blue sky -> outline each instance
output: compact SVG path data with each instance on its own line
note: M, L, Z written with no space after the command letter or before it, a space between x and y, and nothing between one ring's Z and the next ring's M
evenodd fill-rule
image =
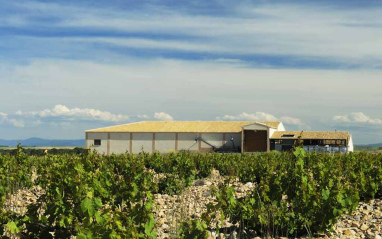
M129 1L14 1L0 0L0 82L1 86L0 105L0 138L19 139L34 136L48 138L83 138L85 129L93 128L142 120L282 120L289 130L344 130L352 132L356 143L382 142L382 46L382 5L380 1Z

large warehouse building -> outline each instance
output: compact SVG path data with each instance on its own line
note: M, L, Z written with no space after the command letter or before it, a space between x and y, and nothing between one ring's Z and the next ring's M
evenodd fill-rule
M325 151L329 152L333 151L346 152L353 151L353 146L351 136L348 132L309 132L287 131L286 132L282 122L226 121L144 121L139 122L96 129L86 131L86 148L91 149L103 154L109 154L113 153L118 154L124 153L155 152L166 153L172 151L179 151L184 150L194 152L209 152L213 151L228 152L266 152L272 150L276 150L281 151L290 150L296 140L303 140L304 147L308 150L320 152Z

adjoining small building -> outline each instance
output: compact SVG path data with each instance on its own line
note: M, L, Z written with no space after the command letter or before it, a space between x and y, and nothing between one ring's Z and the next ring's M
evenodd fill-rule
M155 152L166 153L172 151L210 152L214 151L221 152L266 152L272 150L276 150L281 151L290 149L298 138L301 132L287 131L286 132L282 122L224 121L145 121L102 128L85 131L86 139L85 147L89 149L94 149L102 154L139 153L143 151L150 153ZM350 134L346 132L312 132L311 137L303 131L304 138L300 137L305 142L303 146L314 145L325 146L324 143L331 143L330 146L346 146L346 152L353 151L353 147ZM322 140L316 142L310 140ZM327 140L334 140L333 142Z
M347 132L327 131L286 131L280 132L280 131L275 133L270 137L271 150L283 151L287 151L293 148L294 144L302 144L304 149L309 152L341 152L343 153L353 151L354 149L351 135Z

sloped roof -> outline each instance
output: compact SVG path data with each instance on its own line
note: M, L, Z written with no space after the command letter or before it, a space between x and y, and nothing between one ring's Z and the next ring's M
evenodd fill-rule
M277 131L273 133L273 135L269 138L274 139L297 139L301 134L301 139L348 139L351 137L350 136L349 132L337 131L338 132L330 131ZM283 135L287 136L288 137L283 137Z
M108 127L90 130L85 131L88 132L172 132L176 133L187 132L193 133L202 132L216 133L233 132L241 132L243 126L255 123L255 121L143 121L139 122L127 124ZM265 125L276 129L280 122L256 122Z
M251 124L257 124L264 125L268 127L277 129L281 122L277 121L268 122L264 121L258 121L256 122L251 122ZM245 125L248 126L250 125Z

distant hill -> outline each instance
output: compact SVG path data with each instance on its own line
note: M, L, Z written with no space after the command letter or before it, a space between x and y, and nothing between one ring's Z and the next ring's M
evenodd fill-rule
M380 147L382 147L382 143L375 143L375 144L359 145L354 145L355 152L356 151L375 151L379 150Z
M382 147L382 143L378 143L374 144L370 144L367 146L381 147Z
M64 146L71 147L80 146L84 146L86 140L82 139L70 140L57 140L53 139L53 140L38 138L34 137L29 139L21 140L6 140L0 139L0 145L3 146L16 146L20 142L22 146L34 146L38 147L47 146L59 146L63 147Z

